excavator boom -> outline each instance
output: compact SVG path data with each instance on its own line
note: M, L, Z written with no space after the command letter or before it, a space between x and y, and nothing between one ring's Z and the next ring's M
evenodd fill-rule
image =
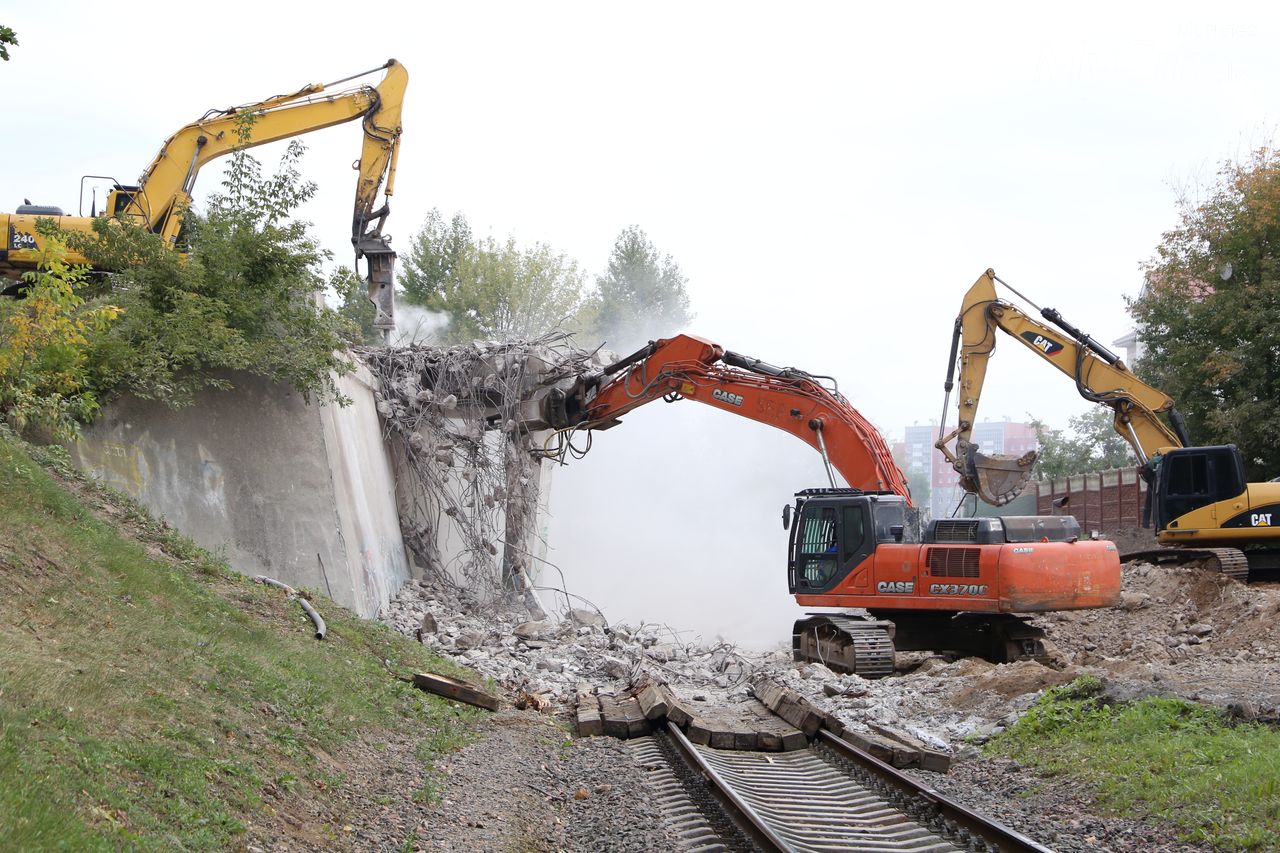
M840 474L849 486L868 491L892 493L910 499L908 484L879 431L836 390L825 387L815 376L793 368L781 368L728 351L713 342L684 334L655 342L606 369L606 373L570 395L571 407L558 418L560 426L600 430L616 425L624 414L656 399L689 399L784 430L818 450L827 466Z

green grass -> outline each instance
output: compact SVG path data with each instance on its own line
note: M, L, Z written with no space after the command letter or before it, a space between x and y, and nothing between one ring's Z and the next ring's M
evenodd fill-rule
M1280 850L1280 732L1258 724L1232 724L1219 709L1171 698L1155 698L1110 705L1097 679L1084 678L1048 692L1012 727L989 742L987 752L1006 755L1050 775L1063 775L1083 780L1096 789L1100 805L1114 813L1175 825L1187 841L1226 850Z
M425 763L465 742L479 712L420 692L390 676L382 661L401 674L423 669L459 676L461 670L377 623L360 620L319 596L314 597L330 628L327 641L314 641L306 616L280 593L248 582L215 558L146 516L137 505L92 484L60 482L70 471L63 453L29 447L0 432L0 684L0 850L221 850L237 846L248 823L270 819L262 790L271 783L293 796L329 797L341 780L328 757L350 739L397 733L419 739L418 755Z

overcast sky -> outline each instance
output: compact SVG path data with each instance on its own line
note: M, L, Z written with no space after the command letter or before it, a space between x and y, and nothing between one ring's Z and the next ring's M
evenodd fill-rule
M938 416L951 324L964 290L987 267L1106 343L1128 331L1124 297L1134 295L1162 231L1174 225L1177 194L1273 136L1280 86L1276 4L958 4L550 3L220 3L213 6L48 2L10 5L0 16L22 42L1 68L13 115L0 164L5 210L25 198L74 210L82 173L135 179L173 130L212 108L243 103L400 59L410 72L398 184L388 229L404 248L430 208L465 212L477 231L548 243L597 272L621 228L638 223L687 273L698 333L737 351L835 376L855 405L890 434ZM709 484L746 465L784 472L791 453L730 419L653 411L598 439L613 446L589 476L609 483L617 467L657 453L666 476ZM1087 408L1068 381L1004 340L991 370L981 415L1021 419L1029 412L1058 425ZM359 131L353 124L310 135L304 170L321 188L307 215L340 260L346 260ZM722 428L724 453L692 452L678 435ZM566 469L556 487L590 495L586 475ZM765 572L779 593L781 545L774 543ZM201 174L197 195L217 187L217 168ZM661 430L674 445L651 447Z

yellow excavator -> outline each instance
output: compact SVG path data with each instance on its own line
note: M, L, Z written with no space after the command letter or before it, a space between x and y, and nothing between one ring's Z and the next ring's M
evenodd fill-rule
M1155 562L1202 562L1204 566L1242 581L1280 569L1280 482L1246 483L1242 456L1235 445L1193 446L1185 422L1171 397L1141 381L1117 356L1050 308L1040 308L988 270L969 288L955 322L945 389L943 421L936 447L959 474L961 487L993 505L1004 505L1016 497L1030 477L1037 454L1033 451L1018 457L983 453L970 441L989 360L995 348L997 332L1004 332L1072 379L1082 397L1113 409L1115 431L1134 449L1147 487L1143 526L1154 526L1158 543L1164 547L1122 555L1121 560L1144 559ZM996 295L997 281L1038 311L1048 325ZM959 364L957 427L946 433L945 420Z
M184 215L191 203L194 183L202 165L239 148L256 146L361 119L364 135L360 158L354 166L358 173L352 228L352 240L357 260L366 259L369 296L378 308L375 326L387 330L394 326L392 281L396 256L382 230L389 212L401 136L401 113L408 77L405 67L393 59L381 67L325 84L310 84L296 91L230 109L212 110L170 136L135 186L113 181L102 215L130 220L161 236L169 247L177 248ZM0 226L6 238L0 251L0 276L15 280L40 264L45 246L35 224L46 217L63 230L90 233L99 211L91 210L90 216L66 216L58 206L32 205L28 200L12 214L0 214ZM356 85L341 90L337 87L380 70L386 71L378 85ZM254 114L249 141L243 141L236 131L245 113ZM84 264L87 259L74 253L67 260ZM16 283L3 290L11 296L20 288ZM381 188L384 203L375 204Z

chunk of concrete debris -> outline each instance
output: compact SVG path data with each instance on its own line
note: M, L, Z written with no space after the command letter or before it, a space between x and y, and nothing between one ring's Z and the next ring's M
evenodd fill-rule
M813 680L829 681L840 677L837 674L821 663L808 663L799 668L800 673L803 677Z
M521 623L515 626L512 631L515 636L525 640L547 640L554 636L555 628L547 622L531 621Z
M620 679L628 678L631 672L631 664L621 659L610 656L605 656L602 663L603 670L612 678Z
M484 643L485 638L484 634L479 631L473 630L465 630L460 632L454 640L455 647L461 650L469 650L476 649Z
M420 629L423 634L435 634L438 630L437 618L429 611L423 614L420 625Z
M1135 611L1149 606L1151 600L1151 596L1145 592L1127 591L1123 591L1121 595L1119 607L1127 611Z
M578 608L570 609L567 615L569 620L576 625L603 629L607 625L603 616L597 612L590 610Z
M1190 626L1186 631L1194 636L1203 637L1214 632L1214 628L1212 625L1205 623L1198 623Z

